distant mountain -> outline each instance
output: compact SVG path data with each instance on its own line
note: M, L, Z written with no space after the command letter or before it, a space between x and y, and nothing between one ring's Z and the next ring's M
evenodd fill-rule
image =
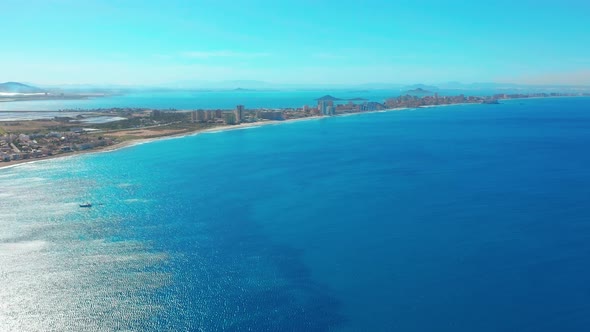
M277 83L253 80L234 80L218 81L196 80L184 80L159 84L158 86L163 88L182 89L208 89L233 90L238 88L252 90L272 90L283 89L294 90L298 89L305 90L332 90L337 89L358 91L355 93L366 93L365 91L378 89L380 90L399 89L404 86L400 84L384 83L343 84L345 83Z
M162 88L178 89L182 90L191 89L211 89L244 91L245 90L255 90L270 89L275 87L275 85L264 81L248 80L236 80L218 81L196 80L180 80L182 81L177 81L159 84L157 85Z
M477 90L489 92L490 91L505 91L529 93L536 92L557 92L580 91L586 91L590 90L590 86L578 85L543 84L542 85L530 84L508 83L484 82L465 83L455 82L447 82L438 84L441 89L450 90L472 90L477 91Z
M463 83L454 81L452 82L448 82L439 84L440 87L444 89L468 90L494 89L511 88L516 88L521 87L517 84L513 84L486 82Z
M378 90L400 89L403 88L404 84L388 83L378 83L372 82L374 83L367 83L356 85L353 86L361 89Z
M20 83L16 82L7 82L3 83L0 83L0 92L11 93L42 93L46 92L46 91L40 88Z

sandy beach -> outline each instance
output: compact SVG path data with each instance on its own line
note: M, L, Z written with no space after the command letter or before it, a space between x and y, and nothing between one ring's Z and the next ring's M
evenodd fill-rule
M284 120L280 121L272 120L234 125L225 125L212 128L203 129L192 131L185 131L171 130L159 131L152 137L140 137L116 143L112 145L81 151L77 151L39 158L12 161L0 163L0 169L10 167L41 161L92 153L99 153L108 152L164 139L174 139L206 133L238 130L271 125L275 125L332 118L323 116L311 116L309 117ZM405 107L382 110L339 114L331 117L339 117L356 116L366 114L382 113L386 112L415 110L420 108L412 108ZM122 130L112 136L123 136L133 131L145 136L151 133L144 129L139 129L135 130ZM429 106L429 108L456 105L455 103L450 105L435 105Z
M271 125L275 125L331 118L323 116L309 116L311 117L283 120L281 121L273 120L249 123L244 123L236 125L225 125L212 128L203 129L192 131L184 131L172 130L160 131L152 137L140 137L116 143L109 146L99 147L92 149L80 151L76 151L38 158L18 160L0 163L0 169L5 168L9 168L21 165L54 159L93 153L104 153L151 142L166 139L174 139L197 135L204 133L219 132L244 129ZM339 114L332 117L340 117L396 111L414 110L412 108L398 108L384 110ZM122 136L133 130L121 130L119 133L112 136ZM144 134L149 134L146 130L138 129L136 132Z
M107 152L164 139L173 139L196 135L209 132L218 132L281 124L292 123L302 121L307 121L331 118L323 116L313 116L309 117L285 120L280 121L272 120L249 123L244 123L236 125L224 125L211 128L190 131L173 129L155 131L147 128L141 129L125 129L108 134L113 137L134 136L138 137L119 142L109 146L102 147L81 151L77 151L39 158L20 160L5 162L0 162L0 169L30 163L47 160L91 153ZM365 114L380 113L396 111L408 111L422 109L456 106L472 105L474 103L459 103L457 104L425 105L416 108L404 107L374 111L338 114L332 117L339 117L356 116ZM561 98L559 97L544 97L547 98ZM514 101L519 99L510 99Z
M171 130L159 131L152 137L145 137L146 134L148 135L152 133L141 129L134 131L144 136L116 143L112 145L80 151L76 151L38 158L16 160L0 163L0 168L7 168L32 163L60 158L92 153L100 153L113 151L137 145L165 139L175 139L210 132L218 132L273 125L303 121L316 120L324 117L319 116L287 120L281 121L274 121L274 120L249 123L244 123L236 125L225 125L212 128L204 129L193 131L188 131ZM132 130L124 130L112 136L123 136Z

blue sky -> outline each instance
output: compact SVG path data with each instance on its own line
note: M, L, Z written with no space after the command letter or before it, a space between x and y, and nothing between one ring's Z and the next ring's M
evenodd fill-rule
M418 1L266 1L94 0L0 0L0 81L23 81L41 84L141 84L146 85L190 81L257 80L278 83L321 84L358 84L376 82L394 83L481 82L490 81L541 84L590 84L590 1L465 1L422 0Z

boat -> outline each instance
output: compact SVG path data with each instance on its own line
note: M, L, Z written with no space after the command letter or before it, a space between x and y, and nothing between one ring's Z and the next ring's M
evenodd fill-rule
M79 207L83 208L87 208L92 207L92 204L89 202L85 202L87 203L79 204Z

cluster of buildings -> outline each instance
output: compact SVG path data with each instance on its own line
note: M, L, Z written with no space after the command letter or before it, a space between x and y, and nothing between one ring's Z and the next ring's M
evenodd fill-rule
M367 102L367 101L357 104L350 101L346 104L337 105L336 110L340 113L353 113L358 112L377 111L386 109L385 105L381 103L377 102Z
M496 94L491 98L498 99L511 99L532 98L542 98L553 97L572 96L572 94L568 93L531 93L529 94ZM577 94L580 96L590 96L590 93L580 93L582 94Z
M321 99L319 100L318 101L318 107L317 107L319 115L326 116L332 116L336 114L336 109L334 105L334 101L332 100L327 100Z
M268 110L264 109L250 110L246 110L244 105L237 105L234 110L196 110L190 112L190 122L195 123L225 124L232 125L249 122L256 122L260 120L285 120L284 111L280 110Z
M456 95L458 96L440 96L435 93L425 96L407 95L389 98L383 103L368 101L361 98L342 100L328 95L317 99L317 107L304 106L299 108L263 109L246 109L244 105L238 105L232 110L197 110L188 112L176 112L172 109L168 110L155 110L140 108L118 108L93 110L94 116L103 116L110 113L123 117L123 121L94 124L97 132L107 133L113 131L157 127L190 123L204 123L212 125L233 125L267 120L276 121L317 116L332 116L337 114L362 112L401 108L414 108L424 106L469 103L496 103L501 99L571 96L573 94L553 93L509 94L498 94L487 97ZM111 138L88 134L86 130L72 127L69 121L83 122L84 117L80 115L75 119L68 117L57 117L53 120L61 124L47 133L12 133L0 135L0 161L11 161L45 157L68 152L86 150L114 144ZM590 95L585 93L573 95Z
M96 138L75 131L68 132L52 132L45 134L6 134L0 137L0 161L7 162L11 161L45 157L68 152L92 149L101 146L113 145L112 139L100 137Z
M359 98L353 100L343 101L337 98L327 95L318 99L316 108L305 105L301 108L273 110L264 109L246 110L244 105L237 105L234 110L196 110L190 112L190 121L193 123L199 123L222 124L233 125L248 122L255 122L263 120L283 120L313 116L332 116L343 113L350 113L375 111L398 108L413 108L423 106L468 103L484 103L497 100L498 96L484 98L472 96L466 97L464 95L452 96L439 96L436 92L434 95L421 97L417 96L407 95L388 99L383 103L369 101Z
M436 93L432 96L427 96L421 97L409 95L401 96L394 98L390 98L385 101L385 106L388 108L413 108L423 106L442 105L466 103L480 103L484 102L485 98L471 96L466 98L464 95L452 96L440 96Z
M245 109L243 105L237 105L235 110L231 111L223 110L195 110L190 112L190 122L195 123L225 124L238 124L243 122L245 117Z
M223 122L223 110L197 110L190 112L190 121L193 123L205 122L206 123L216 123Z
M317 110L311 110L312 115L325 116L332 116L341 113L350 113L381 110L385 109L384 103L372 102L361 98L357 98L346 102L336 103L335 101L341 100L328 95L316 100L318 101ZM309 106L304 106L302 111L307 112L309 111Z
M475 103L494 104L498 103L498 100L505 99L538 98L553 97L568 96L572 96L572 94L564 93L541 93L519 94L496 94L492 96L485 97L477 96L466 96L462 94L455 96L439 96L437 92L431 95L421 97L410 95L401 96L387 99L384 104L388 108L413 108L422 106L443 105L467 103Z

